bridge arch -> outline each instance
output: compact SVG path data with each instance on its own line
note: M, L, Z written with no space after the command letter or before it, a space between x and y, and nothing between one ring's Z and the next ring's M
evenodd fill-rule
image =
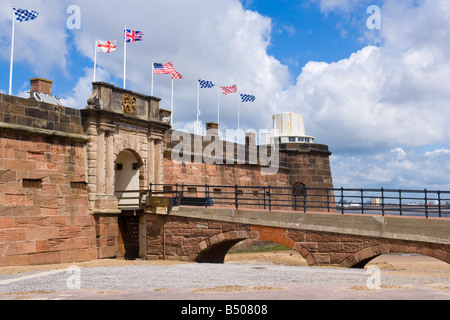
M225 257L228 252L233 246L242 241L249 239L255 240L259 240L259 234L255 232L247 231L230 231L232 232L221 233L203 241L198 245L195 251L195 256L193 260L199 263L224 263Z
M309 253L305 249L298 245L293 241L289 239L284 235L280 235L276 233L267 234L267 232L259 231L232 231L230 232L222 233L209 238L201 242L197 247L194 254L193 260L198 263L217 263L219 264L224 263L225 257L230 249L239 242L246 240L261 240L273 242L284 246L294 250L300 254L305 260Z
M379 256L383 254L394 253L414 253L432 257L447 263L450 263L450 261L446 261L445 253L441 254L438 250L430 250L429 247L413 245L412 246L406 245L396 246L385 244L381 244L379 245L371 246L353 254L345 259L341 264L343 267L354 268L363 268L371 261Z

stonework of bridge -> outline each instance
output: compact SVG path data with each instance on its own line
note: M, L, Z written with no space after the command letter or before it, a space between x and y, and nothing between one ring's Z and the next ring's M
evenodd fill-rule
M334 213L305 213L281 211L239 210L231 209L187 207L182 206L174 209L167 215L155 214L145 214L147 227L146 234L147 259L185 260L206 263L223 263L226 254L236 244L247 239L271 241L285 246L298 252L310 266L331 265L346 267L362 268L371 260L382 254L391 253L416 253L429 256L450 263L450 238L448 232L450 228L450 219L429 219L405 217L362 215L343 215Z

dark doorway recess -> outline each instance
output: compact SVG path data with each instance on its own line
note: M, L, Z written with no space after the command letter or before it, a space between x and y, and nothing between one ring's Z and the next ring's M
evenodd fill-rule
M134 260L139 258L139 215L129 214L123 213L119 218L119 235L118 256L127 260Z

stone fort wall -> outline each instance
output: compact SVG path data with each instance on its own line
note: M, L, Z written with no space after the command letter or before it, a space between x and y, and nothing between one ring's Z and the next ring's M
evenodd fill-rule
M122 150L129 150L136 156L139 168L139 188L145 190L149 184L183 184L289 186L299 182L308 187L332 187L328 147L320 145L285 147L280 156L280 168L275 175L260 175L260 165L248 163L242 164L173 163L170 155L175 144L170 139L170 126L164 122L171 114L159 108L159 99L120 89L107 84L95 83L90 105L85 110L81 110L0 94L0 266L31 265L57 263L70 263L105 258L114 258L120 255L119 248L123 243L119 222L121 214L114 196L114 162ZM137 109L134 114L122 108L122 96L135 96ZM235 145L235 150L243 146Z
M83 261L97 258L97 248L94 217L88 214L87 208L88 204L83 149L86 145L87 137L83 135L80 111L31 100L0 94L0 266L27 265Z

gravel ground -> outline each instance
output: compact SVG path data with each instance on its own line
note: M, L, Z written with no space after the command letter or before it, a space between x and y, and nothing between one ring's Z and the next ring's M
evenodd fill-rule
M41 270L22 273L5 274L0 276L0 300L38 299L47 300L172 300L284 300L367 299L392 299L450 300L450 281L448 276L428 274L421 276L409 276L386 271L380 271L380 287L376 290L368 290L367 283L373 275L365 270L276 265L266 264L196 264L192 263L152 265L145 261L115 266L85 267L77 269Z

